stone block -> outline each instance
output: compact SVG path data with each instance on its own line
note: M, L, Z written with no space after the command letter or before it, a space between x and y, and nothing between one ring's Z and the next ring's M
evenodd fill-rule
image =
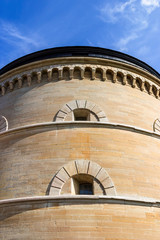
M71 111L71 109L66 105L64 105L61 110L66 113L70 113Z
M88 101L86 103L86 109L90 109L88 110L92 111L93 107L94 109L95 103Z
M85 108L86 102L86 100L77 100L78 109L79 108Z
M64 183L64 182L59 179L56 177L53 179L52 186L53 187L62 188L62 187Z
M69 175L69 176L73 176L73 175L77 174L77 170L75 164L75 162L73 161L68 164L64 166L64 168L67 172Z
M56 118L56 122L63 122L64 120L64 118L61 118L57 116Z
M87 174L89 161L85 160L76 160L76 164L78 172L78 173L82 173Z
M57 117L63 118L63 120L66 116L66 113L65 113L60 110L57 115Z
M101 108L100 110L99 106L95 105L93 109L92 110L94 113L98 115L99 112L101 112Z
M96 178L101 182L102 182L108 177L109 177L108 173L104 170L106 169L101 169L97 175Z
M65 182L69 179L69 175L67 173L64 169L65 168L61 168L59 172L58 172L56 176L60 179L64 181Z
M50 190L50 194L48 195L60 195L60 193L61 189L53 187L51 187Z
M117 195L116 194L115 188L113 187L111 188L105 189L106 195L113 196Z
M61 195L70 194L71 194L71 179L73 178L69 178L65 184L63 186L61 191Z
M64 120L67 121L73 121L74 119L73 112L71 112L67 114Z
M97 113L98 118L101 118L106 117L105 113L103 111L99 111L101 112Z
M75 100L72 100L74 101L70 101L70 102L66 104L68 105L70 109L75 110L73 109L77 109L77 104Z
M108 177L102 181L101 184L102 184L104 188L108 188L113 186L113 184L110 178L111 177Z
M97 181L96 182L94 179L93 184L94 195L103 195L103 191L100 185Z
M90 161L88 173L89 174L94 177L95 177L101 168L97 163Z
M103 122L108 122L108 119L106 117L102 117L98 119L100 120L98 121Z

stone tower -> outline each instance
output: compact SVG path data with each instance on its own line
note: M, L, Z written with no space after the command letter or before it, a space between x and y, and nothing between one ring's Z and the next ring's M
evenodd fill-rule
M160 234L160 136L159 132L160 86L160 75L152 68L143 62L126 54L106 49L90 47L65 47L43 50L23 57L12 62L0 70L0 239L7 240L36 239L49 240L73 240L77 239L98 240L160 240Z

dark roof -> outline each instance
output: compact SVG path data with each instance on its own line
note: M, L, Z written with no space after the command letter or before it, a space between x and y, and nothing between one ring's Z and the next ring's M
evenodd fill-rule
M47 49L35 52L24 56L20 58L19 58L0 69L0 76L10 70L14 69L20 66L33 62L52 58L63 57L81 56L86 57L94 57L101 58L110 59L127 63L133 65L134 65L156 76L156 77L160 78L160 74L155 70L147 64L142 61L138 60L138 59L126 54L116 51L108 49L96 47L80 46L73 46L71 47L60 47Z

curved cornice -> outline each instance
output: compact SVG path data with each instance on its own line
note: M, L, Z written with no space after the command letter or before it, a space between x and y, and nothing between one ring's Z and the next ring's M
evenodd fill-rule
M56 130L59 128L66 128L66 129L71 127L80 128L90 128L88 127L97 128L105 128L114 129L132 132L145 135L159 139L160 139L160 134L150 131L140 128L134 127L134 126L116 123L102 122L98 122L82 121L78 121L72 122L74 121L70 121L66 122L51 122L35 124L29 125L11 129L7 131L0 133L0 138L9 136L20 133L27 132L31 129L32 133L33 135L35 130L35 132L40 129L43 131L53 131L55 128Z
M133 205L145 207L151 207L160 208L160 201L155 199L141 198L132 198L120 196L107 196L101 195L103 196L97 195L62 195L60 196L42 196L28 197L16 198L10 199L0 200L0 207L4 207L16 205L20 205L25 203L25 207L28 204L37 203L44 204L45 202L45 207L50 207L51 202L52 203L60 203L64 205L67 204L73 205L78 204L105 204L114 204L129 205Z
M61 57L71 57L75 56L84 57L94 57L99 58L112 59L116 61L125 62L129 64L134 65L147 71L159 78L160 78L160 74L147 64L140 60L136 58L126 54L116 51L108 49L96 47L84 46L73 46L71 47L60 47L47 49L26 55L10 63L1 69L0 70L0 75L1 75L11 70L23 65L33 62L40 61L46 59Z
M44 81L52 82L56 81L65 80L71 80L77 78L77 72L78 70L78 79L81 80L87 78L91 80L96 80L117 83L135 88L145 92L157 98L160 98L160 82L158 78L151 74L142 70L137 71L137 67L125 63L117 62L110 60L106 60L91 58L68 58L70 59L64 58L59 60L61 61L51 63L50 60L46 60L43 62L33 63L20 67L9 72L0 77L0 95L4 95L18 88L26 87L26 82L29 88L33 83L39 84ZM44 74L46 75L45 80L43 78Z

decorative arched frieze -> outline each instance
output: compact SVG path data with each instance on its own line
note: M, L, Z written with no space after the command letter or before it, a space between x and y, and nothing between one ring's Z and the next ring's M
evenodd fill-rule
M72 178L79 175L83 178L83 176L91 176L97 184L98 184L102 191L102 194L107 195L116 195L116 190L112 180L106 170L96 163L91 161L85 160L76 160L71 162L70 162L64 166L56 173L52 179L51 183L49 185L48 191L48 195L60 195L63 188L66 183Z
M123 84L124 73L122 71L118 71L117 74L117 82Z
M143 83L141 79L137 77L135 80L135 84L137 89L143 90L145 89L142 89L142 83Z
M73 78L76 79L80 79L78 80L82 79L81 70L82 72L81 67L77 66L76 65L73 69Z
M158 90L155 85L152 85L152 92L157 99L158 97Z
M159 86L154 83L153 87L153 82L135 73L125 70L110 66L105 66L90 64L64 64L62 65L52 65L46 66L31 70L26 71L21 74L18 74L5 80L0 83L0 95L2 96L16 89L32 85L33 84L39 84L44 81L52 82L53 81L68 80L77 79L82 80L84 79L105 81L106 80L114 83L118 83L124 85L130 86L134 88L145 92L157 98L160 98L160 93L159 95L160 90Z
M8 122L6 118L4 116L0 115L0 132L3 132L8 130Z
M62 78L66 80L69 80L70 78L70 71L69 67L63 67L62 77L63 76Z
M104 81L106 80L106 77L105 70L101 68L96 68L95 71L95 79L101 80Z
M131 74L127 74L126 77L126 83L128 86L132 86L133 82L133 76Z
M105 113L101 110L99 106L92 102L87 100L73 100L67 103L59 110L54 119L56 122L60 122L65 121L69 113L70 115L72 114L74 110L79 109L85 109L92 113L98 121L104 122L108 121L108 120ZM73 120L73 116L70 117L72 118L68 120Z
M111 69L107 69L106 72L106 77L107 81L115 82L114 81L114 71ZM116 79L115 80L116 82Z
M93 78L92 70L91 66L86 66L84 72L84 78L88 79L93 80L92 78Z

